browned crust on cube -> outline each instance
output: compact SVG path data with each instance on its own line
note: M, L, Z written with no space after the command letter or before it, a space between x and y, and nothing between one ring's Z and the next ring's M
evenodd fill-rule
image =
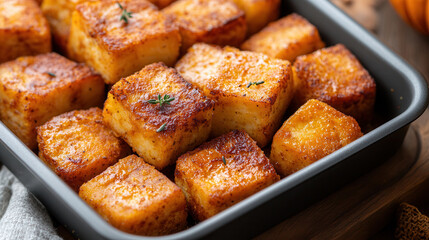
M147 164L140 158L134 155L122 159L116 164L110 167L104 172L83 185L80 189L79 196L85 201L108 222L119 229L128 233L144 235L167 235L184 229L187 224L186 220L187 216L186 202L185 197L180 188L178 187L165 176L156 170L151 165Z
M35 4L34 0L4 0L0 2L0 12L3 14L0 14L0 31L8 31L12 32L22 30L30 30L43 32L49 30L47 27L47 23L39 7ZM14 15L15 11L19 13L19 15Z
M43 125L37 128L37 140L39 148L39 157L60 177L74 190L77 192L80 186L102 172L108 167L132 152L126 143L120 139L115 137L112 131L102 123L102 110L98 108L92 108L87 110L74 111L62 114L54 118Z
M99 75L92 72L90 68L84 65L73 62L55 53L50 53L36 56L21 57L13 61L7 62L0 65L0 91L3 95L0 95L2 110L0 113L0 119L30 148L34 150L37 148L36 135L35 127L44 123L54 116L69 111L80 108L86 108L102 105L104 98L104 84L103 80Z
M20 56L34 55L49 52L51 51L51 38L49 25L37 3L33 0L4 0L0 2L0 53L0 62L12 60Z
M325 46L321 39L317 28L300 15L293 13L277 21L271 23L259 32L252 36L242 44L241 49L246 50L260 52L272 57L293 61L294 61L297 56L310 53ZM302 32L293 34L292 33L296 31L305 31L305 35L301 36Z
M175 181L184 191L193 215L197 219L201 221L206 219L259 191L278 181L279 177L268 159L257 145L255 141L250 138L248 134L243 131L235 130L205 143L196 149L183 155L178 159L175 172ZM209 198L207 203L210 206L202 206L198 201L200 197L195 192L202 191L200 187L204 188L206 184L213 184L209 191L203 193ZM225 157L225 165L221 157ZM210 207L210 210L204 207Z
M180 0L173 3L162 11L166 15L170 16L179 27L182 38L182 48L181 52L185 53L187 49L197 42L202 42L226 46L224 45L238 46L244 41L246 34L246 24L244 12L237 7L234 3L227 0L214 0L210 1L202 0Z
M9 72L8 77L0 77L0 81L3 87L9 88L27 95L29 97L32 95L38 95L42 96L47 92L66 86L77 81L84 81L88 78L95 78L100 79L100 83L104 83L100 76L92 71L89 67L81 63L77 63L69 60L55 53L48 53L32 57L21 57L15 60L0 65L0 73L4 73Z
M75 8L77 12L86 24L89 35L96 40L98 44L108 51L114 53L120 53L125 50L134 48L133 46L142 44L149 38L161 37L178 31L178 29L171 19L161 14L153 4L147 1L130 0L122 1L103 0L101 1L87 2L80 4ZM122 12L118 5L118 1L128 12L132 12L132 18L128 18L128 24L120 19Z
M266 26L270 22L275 20L279 18L281 7L281 0L233 0L235 4L245 12L247 25L248 25L247 30L247 36L249 36L256 33Z
M270 159L277 171L282 176L287 176L311 164L354 141L363 135L359 126L355 119L336 110L325 103L312 99L305 104L288 119L274 136L271 151Z
M148 0L155 5L160 9L162 9L168 6L177 0Z
M249 101L272 104L276 101L278 93L277 88L284 88L287 84L286 80L290 73L288 73L290 63L283 60L270 58L264 54L245 51L241 51L232 47L226 47L222 48L218 46L198 43L189 49L188 53L176 63L176 68L183 77L193 83L211 97L215 99L221 97L241 97L245 96ZM249 81L243 77L245 75L261 76L265 75L267 80L264 84L250 87L247 87ZM262 72L257 68L270 67ZM267 81L270 79L280 79L277 81ZM276 68L272 67L274 65L280 66ZM204 72L209 68L210 72ZM261 79L252 79L256 81ZM266 74L272 74L271 76Z
M176 67L184 79L195 85L208 96L217 101L215 109L212 132L212 136L218 136L235 129L244 129L262 147L269 143L276 130L280 126L282 117L293 95L294 86L292 76L291 64L287 61L268 57L264 54L238 50L232 47L220 47L202 43L197 43L192 46L184 57L177 62ZM251 82L258 82L263 84L248 86Z
M58 51L58 50L67 55L67 47L70 30L72 15L74 10L77 5L88 0L44 0L41 7L44 15L49 23L53 39L54 48Z
M296 109L310 99L316 99L326 103L347 115L351 115L357 120L362 123L368 122L371 118L375 101L376 89L376 85L374 80L350 51L343 44L339 44L335 46L319 50L311 54L298 57L294 64L296 90L293 101L293 105Z
M189 126L189 119L198 113L213 108L214 102L206 97L198 90L180 76L175 69L167 67L164 63L155 63L145 67L139 72L126 78L124 78L113 86L109 93L113 95L115 99L119 102L137 119L143 120L148 128L155 130L166 124L166 129L158 134L166 135L175 131L179 128L189 129L202 123L196 119ZM179 90L172 92L167 91L164 93L158 91L154 92L150 79L164 73L169 76L169 81L176 83L180 86ZM166 94L175 99L170 105L161 107L159 104L151 104L146 101L152 99L157 99L158 93L162 96ZM129 97L131 92L134 94L140 94L145 97L141 101L133 102Z

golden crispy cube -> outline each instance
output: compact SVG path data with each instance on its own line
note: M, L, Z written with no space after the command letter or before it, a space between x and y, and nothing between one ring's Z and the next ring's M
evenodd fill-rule
M185 196L179 188L164 175L135 155L132 155L120 160L117 164L110 167L101 174L81 186L79 192L79 196L84 200L105 219L111 224L121 230L130 233L144 235L164 235L179 231L185 228L187 224L187 216Z
M54 42L61 52L67 53L67 46L70 30L71 21L73 12L78 4L88 1L89 0L44 0L41 7L44 14L49 23L53 37Z
M27 146L33 150L37 148L36 135L36 127L43 124L54 116L76 109L85 109L94 106L98 106L102 105L104 98L105 85L101 77L93 72L89 67L71 61L55 53L50 53L31 57L21 57L15 60L0 65L0 120L20 138Z
M169 68L160 62L145 67L140 72L119 81L112 88L105 103L103 115L105 123L109 126L131 146L137 154L143 157L145 161L160 169L174 163L181 154L194 148L202 143L208 138L211 127L214 103L184 80L174 68ZM158 103L152 104L149 100L156 100L159 96L163 99L167 95L174 100L162 105Z
M42 5L42 9L43 13L49 22L54 41L59 50L66 54L67 54L67 48L72 16L72 14L78 4L83 3L90 0L44 0ZM148 0L157 6L161 8L165 7L175 0Z
M237 7L234 3L227 0L179 0L163 10L166 15L170 16L179 27L182 40L181 52L185 53L187 49L195 43L199 42L210 43L223 46L227 45L234 46L239 46L244 40L246 36L246 24L244 12Z
M352 142L363 135L359 126L355 119L336 110L325 103L312 99L305 104L287 120L276 134L273 139L270 158L272 163L277 171L281 176L287 176L307 166Z
M263 53L271 57L287 60L293 62L295 58L301 55L307 54L324 47L325 46L320 37L318 31L315 26L314 26L298 14L292 14L290 15L270 24L261 31L257 33L244 42L241 49L246 50Z
M276 20L279 16L280 6L281 0L233 0L234 3L245 12L246 19L247 25L247 32L249 36L259 31L263 28L270 22Z
M268 159L257 145L255 141L250 138L249 135L242 131L235 130L210 141L202 145L193 151L183 155L178 159L175 172L175 182L183 191L193 214L196 219L202 221L210 217L278 181L279 177Z
M39 157L59 176L73 189L77 192L82 184L88 181L102 172L109 166L114 164L121 158L125 157L131 153L130 149L126 143L120 139L115 137L112 131L102 123L102 110L98 108L92 108L88 110L72 111L55 117L41 126L37 127L37 140L39 148Z
M316 99L324 102L344 113L352 116L361 123L365 123L369 121L372 115L375 101L376 89L376 85L373 79L356 58L344 45L339 44L335 46L319 50L311 54L298 57L294 64L295 76L295 86L296 90L293 101L293 105L296 109L310 99Z
M194 45L182 59L175 65L179 72L186 80L199 88L210 98L217 100L213 119L212 136L219 136L232 130L237 129L245 130L261 147L266 146L271 140L275 132L280 126L283 115L293 95L293 82L291 65L288 61L270 58L263 54L243 51L230 47L222 48L199 43ZM259 83L259 85L248 85L251 83Z
M49 26L38 5L34 0L0 0L0 63L11 60L21 56L35 55L50 52L51 50L51 38Z
M146 1L137 0L119 1L124 10L132 13L131 18L127 18L128 23L121 19L123 12L116 0L106 0L89 2L78 5L73 13L70 34L68 50L71 57L81 62L85 62L92 67L102 75L106 83L111 84L115 83L122 77L128 76L139 70L146 65L155 62L161 61L169 65L173 65L178 57L181 40L178 28L166 17L158 11L155 6Z

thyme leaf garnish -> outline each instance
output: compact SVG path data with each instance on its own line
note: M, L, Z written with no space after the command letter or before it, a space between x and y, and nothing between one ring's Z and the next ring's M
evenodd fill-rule
M265 83L265 81L259 81L255 82L249 82L249 84L247 85L247 89L248 88L253 85L259 85Z
M170 96L166 94L162 97L159 93L158 95L158 99L151 99L147 101L148 103L153 104L157 104L159 103L161 108L164 104L169 105L170 105L170 102L176 99L174 97L170 97Z
M128 24L129 18L132 18L132 12L127 11L118 1L117 3L119 7L122 11L121 15L120 20L126 22L124 23Z

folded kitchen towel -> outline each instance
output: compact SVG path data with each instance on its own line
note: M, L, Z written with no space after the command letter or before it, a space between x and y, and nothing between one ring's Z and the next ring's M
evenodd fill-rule
M32 239L49 239L58 240L63 238L58 236L54 228L51 220L45 208L18 180L5 166L0 166L0 240L21 239L31 240Z

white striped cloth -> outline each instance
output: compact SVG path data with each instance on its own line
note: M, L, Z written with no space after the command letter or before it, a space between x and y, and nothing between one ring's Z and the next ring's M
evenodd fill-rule
M34 240L42 240L46 239L58 240L63 239L58 236L54 228L51 220L45 208L19 181L6 167L0 165L0 240L13 240L17 239Z

